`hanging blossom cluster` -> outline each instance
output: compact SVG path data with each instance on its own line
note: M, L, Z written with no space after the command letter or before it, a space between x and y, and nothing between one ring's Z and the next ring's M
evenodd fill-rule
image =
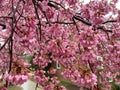
M14 74L16 75L12 74L8 74L10 75L6 75L4 78L14 85L22 84L28 80L29 78L29 76L24 74L18 75Z
M0 88L1 89L6 90L9 84L18 85L24 83L31 78L33 78L43 90L68 90L60 83L65 80L76 85L81 88L85 89L85 88L93 90L110 90L110 84L109 80L112 80L118 83L120 82L119 78L120 74L120 29L120 12L115 5L118 1L116 0L111 0L109 3L108 0L93 0L86 4L84 4L79 0L1 0L0 3L0 69L0 83L5 82L7 83ZM25 57L30 56L29 60ZM111 13L113 15L105 16ZM114 14L117 17L113 17ZM32 72L33 76L30 76Z
M27 68L29 65L28 64L24 62L22 63L18 61L14 62L12 69L13 70L9 73L6 73L3 78L9 82L10 83L14 85L22 84L28 80L29 78L30 80L30 76L29 73L28 75L29 71Z
M83 74L78 73L80 72L76 70L66 69L62 74L64 77L69 79L73 82L77 83L78 87L79 85L84 86L86 86L84 85L88 86L92 85L90 86L94 85L97 85L96 81L97 83L97 78L95 74L88 72L90 71L86 72L81 73ZM92 83L91 84L91 82L92 82Z

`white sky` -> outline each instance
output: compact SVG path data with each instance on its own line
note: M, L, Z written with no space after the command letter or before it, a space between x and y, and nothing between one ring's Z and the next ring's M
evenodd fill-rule
M120 9L120 0L119 1L116 5L117 8ZM84 4L88 3L89 2L91 1L89 0L84 0ZM109 3L111 0L108 0Z
M116 5L117 8L120 9L120 0L119 1Z

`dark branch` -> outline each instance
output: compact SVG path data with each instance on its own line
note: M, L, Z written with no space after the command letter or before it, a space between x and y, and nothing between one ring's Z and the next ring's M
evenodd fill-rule
M80 21L85 24L89 26L92 26L92 23L87 20L86 20L83 18L79 16L76 15L72 17L74 18L79 21ZM99 25L96 29L100 29L106 32L108 32L112 33L112 30L105 30L104 26ZM111 23L114 22L118 22L115 20L110 20L112 21L107 21L101 24Z
M94 73L94 71L90 62L90 60L88 60L88 62L91 72Z
M89 26L93 25L92 24L92 23L79 16L75 15L74 14L73 18L79 21L80 21L85 24Z
M108 32L112 33L112 30L105 30L104 26L98 26L97 29L100 29L106 32Z
M12 19L12 17L6 16L0 16L0 20L1 18L5 18Z
M2 25L2 29L6 29L6 25L4 24L0 24L1 27Z
M32 0L34 7L36 16L38 20L38 25L37 23L39 30L40 38L40 42L42 38L41 35L42 37L42 31L40 18L38 12L37 8L38 4L37 3L37 7L36 5L37 1L36 3L34 0ZM40 6L40 8L41 8L41 7Z
M4 48L9 41L10 40L10 36L0 48L0 51Z
M52 24L58 23L59 24L75 24L72 22L63 22L59 21L55 21L53 22L49 22ZM48 24L47 22L46 24Z
M79 29L77 24L74 19L73 17L73 21L75 25L78 32L79 32Z
M46 19L47 23L50 25L49 19L48 18L46 14L41 5L36 2L35 1L36 4L34 5L37 5L40 10L43 14Z
M61 4L54 1L49 1L48 4L48 6L53 7L56 9L59 9L59 6L63 8L65 10L64 6L61 5Z
M104 22L101 24L112 23L117 22L117 20L112 20Z

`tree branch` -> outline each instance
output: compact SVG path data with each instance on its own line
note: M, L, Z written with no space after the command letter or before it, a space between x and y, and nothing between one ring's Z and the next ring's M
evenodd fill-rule
M117 22L117 20L111 20L107 21L102 23L102 24L111 23Z
M41 35L42 37L42 31L40 18L38 12L36 5L37 2L34 0L32 0L34 7L36 16L38 20L38 24L37 24L39 29L40 37L40 42L42 40ZM37 5L38 5L38 4L37 3Z
M65 7L61 5L61 4L54 1L49 0L51 1L48 2L48 6L53 7L56 9L60 8L58 6L62 7L65 11Z
M0 26L2 26L2 29L6 29L6 25L5 24L1 24L0 22Z
M80 21L85 24L89 26L93 25L92 24L92 23L79 16L75 15L74 14L73 18L79 21Z
M47 23L50 25L49 19L48 18L46 14L41 5L36 2L33 0L35 4L36 5L37 5L40 10L43 14L46 19Z

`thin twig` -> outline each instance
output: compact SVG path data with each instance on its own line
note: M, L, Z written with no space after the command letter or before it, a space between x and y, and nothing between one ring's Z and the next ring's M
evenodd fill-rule
M40 36L40 42L42 38L41 39L42 34L41 23L40 19L36 5L36 2L33 0L32 1L34 5L35 13L38 20L38 25Z
M79 29L77 24L74 19L73 17L74 26L75 25L78 32L79 32Z
M111 20L107 21L102 23L102 24L111 23L117 22L117 20Z
M57 24L55 23L60 24L75 24L72 22L64 22L58 21L49 22L52 24ZM46 24L48 24L47 22Z
M38 84L37 82L35 89L36 90L37 90L38 86Z
M37 5L40 10L43 14L46 19L46 20L50 27L50 23L48 18L46 14L41 5L36 2Z
M4 44L0 47L0 51L4 48L9 41L11 36L9 36L9 39L8 37Z

